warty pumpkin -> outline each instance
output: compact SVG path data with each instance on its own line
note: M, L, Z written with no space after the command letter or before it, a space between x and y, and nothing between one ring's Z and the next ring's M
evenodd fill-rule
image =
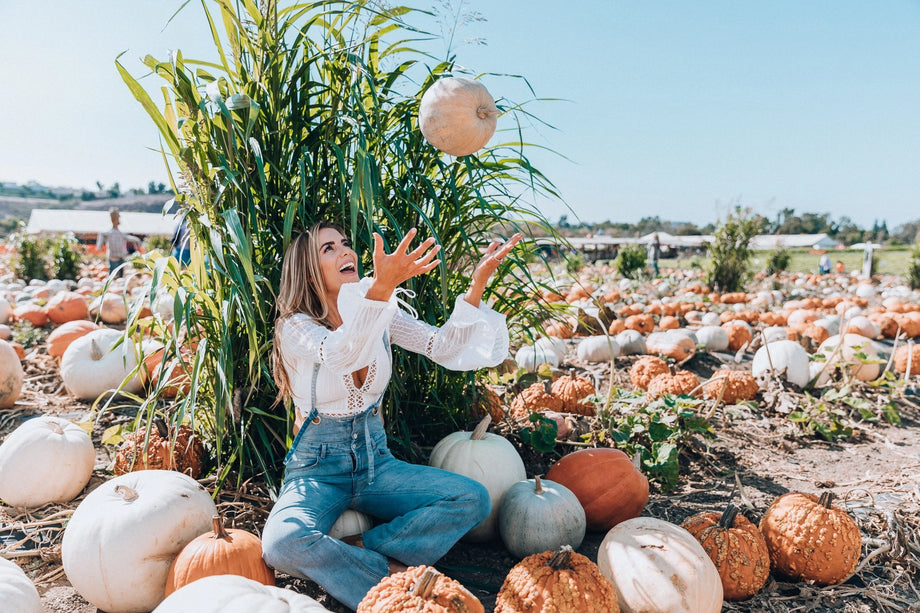
M672 374L670 373L661 374L653 377L648 384L647 391L649 397L656 398L665 394L680 395L699 395L700 380L695 374L687 370L679 370Z
M714 564L697 540L685 529L666 521L650 517L637 517L623 522L608 531L598 550L598 566L601 572L613 585L622 611L632 613L717 613L721 611L723 600L721 580Z
M113 469L116 476L135 471L146 470L174 470L188 475L194 479L200 478L203 474L207 464L208 457L207 452L201 440L188 425L182 424L176 429L173 437L169 427L161 418L155 418L150 429L141 428L126 435L117 452Z
M725 600L742 600L754 595L762 589L769 577L770 565L770 556L765 540L757 526L740 513L738 507L729 503L721 514L714 512L702 512L688 518L680 525L696 538L715 565L721 580Z
M484 613L484 606L474 595L459 582L444 575L432 567L423 565L409 568L405 571L384 578L368 592L358 605L355 613L399 613L411 611L418 611L428 613Z
M620 609L614 588L591 560L585 556L573 551L572 547L564 546L556 550L530 555L513 567L506 577L496 599L495 613L520 613L525 611L567 613L619 613Z
M746 371L732 371L721 369L714 372L712 376L703 386L704 395L708 398L713 399L719 398L726 404L733 404L754 399L759 391L757 383L752 374Z
M562 411L589 416L593 416L597 413L594 404L588 399L596 394L595 386L590 380L584 377L577 376L574 369L569 369L567 374L560 377L553 382L551 388L552 395L560 399L562 403Z
M166 580L165 595L167 596L186 585L204 577L229 574L242 576L266 585L275 585L275 573L263 562L261 542L257 536L244 530L229 528L225 528L222 516L216 514L212 519L212 530L195 538L183 547L170 566Z
M909 343L911 344L901 346L896 349L893 357L895 369L899 372L908 374L912 376L920 374L920 344Z
M576 496L567 488L557 483L543 480L538 476L531 480L525 480L512 485L504 495L499 511L499 533L507 549L519 558L549 550L554 550L564 545L578 548L582 543L586 529L586 519L584 509Z
M628 456L620 450L609 448L589 448L569 453L554 463L546 474L546 479L566 487L577 497L585 511L587 530L607 530L625 520L640 515L649 498L648 480L636 467Z
M659 375L671 373L667 362L656 356L647 356L639 359L632 366L629 373L630 381L635 387L643 390L647 390L649 384L652 379Z
M526 419L532 412L543 413L547 411L563 412L563 400L552 393L552 382L547 379L532 384L523 390L515 397L510 406L511 416L516 419Z
M488 490L492 506L491 515L464 536L465 541L482 542L494 539L498 533L498 512L503 496L512 485L526 478L526 472L523 461L512 443L502 436L487 431L491 418L486 415L472 432L454 432L441 439L434 447L429 460L429 465L466 476L480 483Z
M860 531L854 520L843 510L832 506L833 493L824 491L820 497L808 493L792 492L783 495L774 500L764 514L759 526L766 542L773 567L777 572L794 579L814 582L820 585L832 585L842 582L855 570L860 557L862 541Z
M12 407L20 396L24 379L24 371L17 353L7 341L0 340L0 410Z
M494 132L497 124L498 110L491 95L483 84L476 80L464 77L442 77L433 83L425 92L420 102L418 121L420 130L427 141L441 151L458 157L472 154L486 145Z

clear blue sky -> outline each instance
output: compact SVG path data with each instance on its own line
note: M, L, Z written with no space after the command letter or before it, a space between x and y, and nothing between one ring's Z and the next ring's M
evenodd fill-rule
M574 0L466 0L465 6L487 19L464 26L458 37L484 37L486 45L454 44L458 60L477 72L525 75L540 98L565 98L529 107L555 129L535 128L529 139L560 154L534 153L535 164L555 182L577 218L587 221L636 221L645 215L703 223L715 220L738 202L772 218L781 208L848 216L866 227L883 218L891 227L920 217L920 0L893 0L713 0ZM165 25L181 1L93 0L78 3L44 0L0 0L0 180L80 187L119 182L124 189L166 179L154 127L117 75L113 59L124 50L123 63L136 75L144 74L138 58L148 53L160 58L176 47L189 57L210 56L209 36L198 2L191 2L169 26ZM484 78L493 96L524 100L529 95L507 79ZM553 221L567 211L553 203L542 208Z

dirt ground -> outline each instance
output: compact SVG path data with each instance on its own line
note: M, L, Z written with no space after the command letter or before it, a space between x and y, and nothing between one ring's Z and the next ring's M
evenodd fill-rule
M920 388L912 387L897 401L902 421L899 426L863 423L849 440L832 443L800 436L784 416L765 409L741 405L719 408L712 417L717 436L716 440L695 439L681 457L681 482L667 494L654 486L644 514L678 523L695 512L717 510L730 500L750 507L745 512L756 521L775 497L791 490L818 493L827 489L837 494L857 520L864 535L863 565L853 577L840 586L823 588L771 579L762 592L746 602L726 603L722 611L803 611L859 613L886 611L920 611L920 550L919 545L920 513ZM437 566L474 592L490 612L505 575L517 561L499 543L483 544L458 543ZM50 531L40 548L14 550L13 555L37 584L46 613L96 613L96 609L80 597L68 583L60 565L59 544L63 530ZM13 410L0 413L0 438L28 418L43 411L78 420L90 407L65 397L52 363L43 363L39 354L30 363L26 392ZM241 492L222 492L217 504L238 526L259 532L270 504L264 491L255 484ZM42 508L25 515L19 510L0 507L0 549L16 541L17 529L62 510L64 517L78 505L82 496L68 505ZM87 491L110 477L111 451L98 443L102 431L111 424L131 419L129 414L106 414L94 431L98 450L96 473ZM331 611L349 612L313 583L280 575L277 583L314 597ZM554 458L521 449L529 477L544 473ZM731 356L698 356L685 365L703 376ZM603 533L589 533L577 551L595 560ZM611 380L602 367L593 367L598 380ZM628 368L629 359L618 358L618 372Z

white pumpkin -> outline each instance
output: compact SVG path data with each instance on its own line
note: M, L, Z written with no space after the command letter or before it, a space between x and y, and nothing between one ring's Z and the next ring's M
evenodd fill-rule
M720 326L704 326L695 331L699 344L703 345L707 351L724 351L728 349L729 342L729 338L725 329Z
M37 507L53 502L60 503L67 502L79 495L89 481L95 464L95 451L91 438L83 429L67 420L52 416L43 415L26 421L10 434L0 447L0 499L13 507Z
M12 308L9 302L4 298L0 295L0 324L7 324L9 321L12 312Z
M137 362L136 349L131 339L112 349L123 337L123 333L115 329L104 328L87 333L72 342L67 348L62 356L60 369L64 384L68 391L78 399L93 400L107 390L119 388L131 372L135 370ZM139 376L135 373L124 385L123 392L138 393L142 387Z
M789 340L789 336L785 327L781 326L771 326L766 328L762 331L765 342L770 343L777 341Z
M430 86L424 94L420 103L418 120L420 129L426 140L439 150L458 157L472 154L486 145L496 128L498 111L492 97L483 84L476 80L464 77L443 77Z
M157 606L153 613L315 613L329 610L310 597L284 588L265 585L251 579L236 575L213 575L191 582L174 592Z
M543 364L549 364L551 368L558 368L560 360L557 354L552 348L542 344L536 343L536 344L523 346L515 353L515 361L518 367L526 370L529 372L534 372Z
M809 367L809 355L802 346L792 340L779 340L770 342L758 349L754 356L752 363L752 374L756 377L771 369L779 376L800 387L807 385L811 377Z
M98 316L103 322L111 324L117 324L124 323L127 318L128 308L123 294L119 293L107 292L96 298L91 304L89 310L91 315Z
M360 511L352 509L346 509L339 517L330 529L328 535L337 539L341 539L344 537L361 534L373 527L373 518L369 515Z
M62 541L62 561L67 578L80 595L95 606L109 613L138 613L151 611L163 600L169 567L182 548L196 537L211 530L213 516L217 514L216 506L207 491L191 477L175 471L146 470L128 473L114 478L97 487L80 503L67 524Z
M707 312L702 316L701 320L702 324L708 326L712 325L717 326L721 325L721 319L718 313L711 312Z
M821 343L816 353L822 355L823 359L812 362L811 376L818 376L814 385L821 386L827 385L831 380L835 365L845 366L851 376L862 381L872 381L879 377L881 367L878 352L872 340L864 336L857 334L849 334L831 336ZM858 354L863 354L869 363L864 363L862 358ZM832 360L830 364L826 364L828 360Z
M870 339L877 339L881 334L881 329L879 325L863 315L858 315L848 321L847 326L846 333L858 334Z
M832 336L838 334L840 330L840 317L836 316L828 316L818 319L813 324L822 327L828 331L828 334Z
M620 352L619 346L613 338L607 336L600 335L596 336L589 336L580 341L577 347L577 355L580 360L597 363L600 362L608 362L618 356Z
M19 398L24 380L24 372L18 356L12 346L4 340L0 340L0 410L12 407Z
M543 348L551 350L556 354L561 364L568 350L568 347L563 339L551 336L545 336L538 339L534 344Z
M646 345L644 336L639 332L635 330L624 330L616 335L615 340L619 346L621 355L646 354Z
M535 479L521 481L511 486L503 497L499 511L499 532L506 547L515 557L520 558L550 550L557 550L565 544L577 549L583 541L586 529L586 518L584 509L575 494L563 485L535 477Z
M492 508L489 517L469 531L463 539L474 542L483 542L494 539L498 533L498 516L500 506L505 493L516 483L527 478L524 464L514 445L504 437L486 431L491 420L487 415L472 432L454 432L441 439L433 449L429 461L429 465L466 476L482 484L489 492Z
M34 584L16 563L0 557L0 603L3 607L3 611L19 613L41 613L42 609L40 597Z
M599 547L597 564L601 572L614 586L621 611L627 613L718 613L722 609L723 595L721 580L714 564L697 540L685 529L669 522L649 517L638 517L621 522L609 531Z
M0 323L0 340L9 340L12 336L12 329L8 325Z

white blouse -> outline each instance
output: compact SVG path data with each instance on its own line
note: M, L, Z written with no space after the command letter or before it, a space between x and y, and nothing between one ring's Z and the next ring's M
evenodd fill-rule
M334 331L316 323L306 314L295 314L279 322L282 327L279 338L299 424L310 413L313 364L320 363L316 386L316 407L319 414L334 417L351 416L366 410L384 393L392 373L390 349L384 342L384 332L388 330L390 342L407 350L422 354L450 370L470 370L499 365L509 354L509 336L504 315L494 311L482 302L477 309L459 296L449 319L439 328L418 320L411 314L399 308L396 293L386 302L366 299L365 295L373 280L367 277L359 282L342 285L337 306L344 323ZM364 383L359 389L355 384L351 374L365 366L369 367Z

